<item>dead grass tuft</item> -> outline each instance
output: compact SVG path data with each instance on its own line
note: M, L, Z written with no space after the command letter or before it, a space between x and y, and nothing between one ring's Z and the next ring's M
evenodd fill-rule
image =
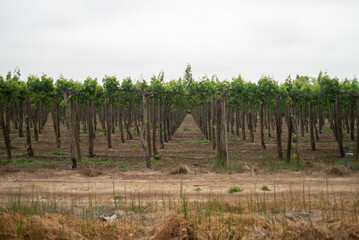
M309 161L305 161L304 164L305 167L309 168L313 168L314 166L313 162Z
M101 170L97 168L95 164L93 164L88 166L81 172L86 176L91 177L95 177L101 175L102 175L102 171Z
M172 175L177 174L189 174L190 172L189 168L185 165L180 165L179 167L169 173Z
M329 167L328 174L336 176L344 176L350 174L350 170L349 170L343 166L335 166L330 168Z
M39 239L58 239L60 235L66 238L70 236L73 239L83 239L81 235L68 227L71 224L64 225L63 223L68 223L73 222L73 217L69 217L66 221L64 216L60 214L49 214L42 217L36 216L27 217L19 213L5 213L2 217L2 226L1 226L4 231L0 237L4 236L4 239L30 239L34 236Z
M181 240L179 239L193 240L198 239L195 234L195 230L193 224L188 223L183 216L175 213L171 213L159 226L154 227L151 232L153 236L152 239L161 240L176 239Z

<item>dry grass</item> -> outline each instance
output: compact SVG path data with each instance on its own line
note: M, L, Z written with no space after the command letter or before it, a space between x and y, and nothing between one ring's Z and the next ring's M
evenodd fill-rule
M290 190L286 192L277 192L274 185L271 192L243 192L241 197L221 193L193 198L188 198L181 181L179 193L167 196L163 194L154 196L150 198L143 198L140 192L131 193L120 196L113 190L112 202L97 202L90 192L88 202L77 202L65 203L45 194L34 194L30 197L22 196L20 190L17 195L11 196L1 204L0 213L0 239L153 239L194 239L198 240L217 239L359 239L359 191L351 192L344 195L337 193L327 185L327 189L323 189L320 195L313 195L303 182L303 193L294 193ZM114 222L104 222L100 220L99 216L106 213L111 214L118 210L122 212Z
M0 235L1 239L30 239L34 238L39 239L154 239L158 240L177 239L196 239L200 240L213 239L326 239L359 239L359 224L351 221L345 221L343 222L339 219L327 223L317 222L312 222L306 219L302 219L283 217L275 218L271 220L258 214L250 214L238 216L213 217L210 224L208 221L201 224L196 224L193 219L186 220L181 214L173 213L169 214L161 223L153 226L143 226L140 221L127 219L113 223L101 222L102 221L86 222L76 217L59 214L47 214L43 216L25 216L19 213L7 212L2 217L0 224Z
M172 175L177 174L189 174L190 172L189 168L185 165L180 165L179 167L169 173Z
M84 175L90 177L95 177L101 175L102 175L102 170L98 168L97 168L95 164L91 164L91 165L85 167L82 172L83 174Z
M187 222L183 216L183 215L172 213L160 224L158 226L154 226L150 232L152 236L152 239L160 240L175 239L198 239L196 235L196 230L193 224Z
M328 169L328 173L329 175L338 176L345 176L350 174L351 172L351 171L343 166L333 166Z

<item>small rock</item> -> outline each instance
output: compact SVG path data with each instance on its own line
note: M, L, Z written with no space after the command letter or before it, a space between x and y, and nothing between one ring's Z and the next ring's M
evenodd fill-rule
M116 213L115 215L114 213L113 215L109 217L102 215L100 217L101 220L104 221L111 222L116 221L117 217Z

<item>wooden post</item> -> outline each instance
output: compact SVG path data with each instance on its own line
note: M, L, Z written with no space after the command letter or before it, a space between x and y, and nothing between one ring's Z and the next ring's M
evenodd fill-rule
M359 112L359 98L357 101L357 105L356 114L357 118L356 122L357 128L356 145L355 156L356 159L359 159L359 114L358 116Z
M264 121L263 110L263 102L261 102L260 105L260 128L261 144L263 149L266 149L266 147L264 139L264 123L263 119Z
M290 120L292 124L292 130L296 136L295 147L295 151L297 159L297 163L299 164L300 163L301 155L299 149L299 133L298 131L296 119L295 119L292 114L290 117ZM293 108L293 113L294 111L294 106Z
M164 149L163 134L163 118L162 107L163 103L162 105L162 100L160 97L159 102L159 129L160 145L160 149Z
M316 148L314 136L314 112L313 105L314 104L310 103L310 117L309 115L310 132L311 146L312 150L316 150Z
M221 129L222 125L221 120L221 111L220 102L219 98L218 100L216 99L216 135L216 145L217 157L217 161L218 159L220 160L220 164L222 164L221 159L222 161L222 157L220 155L222 151L221 148L222 147L221 140Z
M67 122L69 130L70 146L70 152L72 163L72 167L73 169L77 167L77 161L81 161L81 157L79 141L79 137L77 129L76 118L76 113L73 104L72 94L72 90L71 88L66 91L67 92L61 91L61 92L63 96L64 100L68 105L66 108Z
M150 155L148 146L146 143L146 129L148 122L147 116L148 117L147 113L148 109L147 108L148 105L147 100L148 102L147 96L146 94L142 92L142 116L143 118L141 130L141 143L144 150L145 156L146 166L147 168L151 168Z
M207 119L208 123L207 121L208 129L208 138L211 142L212 140L212 133L211 118L211 105L209 101L207 104Z
M215 150L216 148L216 131L217 133L215 125L217 125L216 121L215 108L215 99L213 96L212 101L211 107L211 111L212 125L211 123L212 129L212 137L211 142L212 150Z
M336 120L336 128L338 143L340 155L341 157L345 157L343 145L343 139L341 123L341 119L340 104L340 97L337 97L335 107L336 117L335 122Z
M122 106L121 105L120 103L119 110L119 126L121 138L121 143L124 143L125 142L124 138L123 123L123 111L124 111Z
M249 107L248 112L249 110L248 119L250 134L250 141L253 142L254 142L254 137L253 120L254 110L251 103L249 103Z
M81 156L79 140L79 136L77 126L76 117L76 113L73 102L72 95L72 89L70 89L68 90L69 96L68 94L70 103L71 119L72 124L74 139L75 137L75 144L76 160L79 162L81 162ZM73 167L74 168L78 167L76 161L75 164Z
M242 140L244 141L246 140L245 125L245 108L243 103L242 103L241 107L242 117L241 115L242 119ZM247 117L247 122L248 120L248 115Z
M111 110L110 99L107 99L106 104L106 112L107 128L107 140L108 148L112 148L111 135L112 128L111 125Z
M158 154L158 152L156 144L156 129L157 121L158 109L157 107L158 103L157 99L153 98L153 114L152 118L153 122L152 123L152 138L153 156L159 155Z
M34 154L31 143L31 139L30 124L30 107L31 109L30 102L30 98L31 97L27 96L25 102L26 100L25 113L25 120L26 128L27 144L27 148L26 146L28 156L33 156Z
M217 106L217 127L216 125L217 131L217 163L218 165L224 167L226 164L228 168L229 166L228 149L227 141L226 122L226 91L222 91L220 94L220 98L218 103Z
M2 130L4 138L5 146L7 154L8 159L10 160L12 159L11 148L10 150L10 145L7 133L6 132L6 128L3 115L3 111L1 101L0 103L0 123Z
M287 111L288 111L287 115L288 113L288 131L287 142L286 157L286 161L289 162L290 162L291 148L292 135L293 129L291 118L291 114L288 109Z
M168 128L167 121L167 104L168 103L164 102L163 109L163 118L162 116L163 121L164 131L163 130L164 138L164 142L168 143L166 142L168 142L167 129Z
M19 105L19 137L23 137L23 102L20 102Z
M147 96L147 108L146 106L147 112L146 110L147 114L146 130L147 144L147 145L149 153L150 158L154 155L152 155L151 138L151 134L150 130L151 132L150 117L150 112L148 98Z
M92 96L89 100L88 113L88 125L89 143L89 157L94 157L94 135L95 135L93 127L93 101Z
M268 127L267 125L268 131L268 136L270 139L271 135L271 111L270 107L267 107L267 117Z
M222 126L221 127L221 144L222 144L221 148L222 152L221 154L223 161L225 161L227 165L228 168L229 166L228 150L227 137L227 133L225 128L226 120L226 91L222 91L221 93L220 102L221 114L222 112L221 119L222 117L221 122Z
M278 158L281 159L283 159L283 154L281 138L282 130L282 122L281 124L282 117L279 105L279 95L277 94L276 98L275 113L276 127L277 145Z

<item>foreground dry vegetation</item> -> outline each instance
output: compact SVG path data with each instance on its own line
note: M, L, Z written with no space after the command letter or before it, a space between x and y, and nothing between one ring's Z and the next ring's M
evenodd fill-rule
M319 194L312 195L310 188L303 183L303 193L293 193L291 189L287 193L281 192L276 192L276 186L272 189L262 187L262 193L255 192L243 194L237 192L235 196L219 193L210 193L206 196L188 197L183 188L181 180L178 194L169 196L151 194L142 196L140 192L133 192L118 196L113 186L112 203L98 203L95 196L89 192L87 201L81 202L72 199L70 203L61 202L45 194L33 194L30 198L22 196L20 191L17 196L8 197L3 202L5 209L0 218L1 239L173 239L311 239L359 239L359 192L338 196L329 186ZM110 216L113 221L107 222L100 220L106 218L104 215Z
M106 149L105 138L101 133L96 136L96 151L101 154L94 158L84 158L76 170L70 170L71 163L66 154L68 150L65 146L56 152L56 143L47 139L51 125L45 125L42 138L34 144L34 150L40 154L30 160L23 157L21 150L22 142L14 142L14 151L16 159L11 163L3 161L0 168L1 173L0 186L1 211L0 218L0 239L284 239L359 239L359 223L358 162L350 159L348 170L343 167L343 159L331 157L337 152L332 132L324 132L318 146L318 151L311 151L308 144L303 145L302 151L304 159L299 166L296 162L285 163L276 159L274 139L268 139L266 150L261 149L259 142L250 143L242 140L234 135L229 135L229 148L231 167L227 169L213 168L214 154L209 142L204 139L191 116L189 114L164 150L159 150L160 159L153 161L154 170L146 169L137 137L123 145L115 142L112 149ZM181 164L187 166L187 174L174 174ZM102 220L113 217L116 213L116 221L108 222ZM344 140L349 149L353 148L353 142ZM46 146L46 153L41 153L41 149ZM86 145L85 140L81 144Z

